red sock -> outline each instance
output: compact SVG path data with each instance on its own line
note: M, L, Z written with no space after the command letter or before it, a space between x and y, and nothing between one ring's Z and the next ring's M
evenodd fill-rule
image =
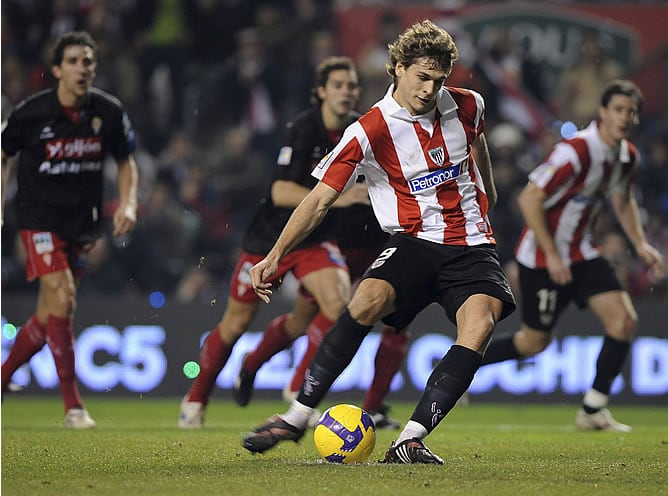
M43 347L46 342L46 328L38 319L34 314L21 328L17 335L15 342L6 360L2 365L1 375L2 379L1 386L3 392L7 388L15 371L22 365L26 363Z
M285 324L290 314L284 314L272 320L266 329L261 340L253 351L246 356L243 367L254 375L261 366L272 358L276 354L288 347L294 340L286 333Z
M297 393L301 388L304 378L305 373L317 351L325 335L333 326L334 322L326 317L322 312L319 312L311 322L307 329L306 333L308 340L307 348L301 360L295 369L290 385L290 390Z
M230 356L232 346L226 344L222 341L217 325L207 337L204 342L200 354L200 373L193 383L188 393L188 400L207 404L211 393L214 387L216 379Z
M71 318L65 318L49 315L47 320L46 331L46 340L53 356L60 385L61 393L66 411L72 408L78 407L82 407L82 403L79 393L75 375L75 361L72 322Z
M383 328L381 340L376 354L374 378L365 397L364 405L364 409L368 411L377 409L382 407L384 398L389 391L392 380L399 369L406 354L408 337L405 333L397 334L393 328L387 326Z

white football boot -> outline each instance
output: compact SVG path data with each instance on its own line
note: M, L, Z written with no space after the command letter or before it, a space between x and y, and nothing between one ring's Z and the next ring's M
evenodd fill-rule
M206 406L201 402L188 401L188 396L186 395L182 401L180 407L180 412L178 422L178 427L182 429L199 429L203 427Z
M604 408L592 414L585 413L584 409L578 410L575 421L577 428L581 430L598 430L616 432L632 432L632 427L631 426L617 422L612 416L608 409Z
M73 408L68 410L66 414L64 423L64 427L74 429L85 429L92 428L96 426L96 422L92 419L86 409L78 407L80 408Z

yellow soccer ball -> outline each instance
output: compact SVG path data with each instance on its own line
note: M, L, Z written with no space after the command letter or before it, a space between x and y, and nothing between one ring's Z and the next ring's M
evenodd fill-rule
M338 404L326 410L317 421L314 431L314 443L321 456L327 461L333 463L357 463L365 461L374 449L376 440L375 425L369 414L364 410L356 406L348 404Z

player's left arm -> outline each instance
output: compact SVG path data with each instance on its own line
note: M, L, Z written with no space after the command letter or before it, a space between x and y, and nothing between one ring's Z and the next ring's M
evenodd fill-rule
M497 192L494 181L492 170L491 160L489 151L484 133L480 133L472 142L472 152L473 158L481 174L486 193L488 199L489 209L493 208L497 201Z
M635 250L638 255L650 268L654 277L659 278L663 277L664 273L664 264L662 254L647 242L640 218L639 209L635 196L631 191L614 191L610 197L614 212L621 226L633 245Z
M138 179L138 171L135 159L131 153L127 158L118 162L118 180L119 204L113 216L114 231L113 232L114 236L118 236L126 233L132 230L136 223Z

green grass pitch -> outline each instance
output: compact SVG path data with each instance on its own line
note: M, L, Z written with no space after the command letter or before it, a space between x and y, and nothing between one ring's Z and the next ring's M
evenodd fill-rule
M668 495L668 408L617 406L612 411L619 420L634 425L633 433L576 432L573 421L577 405L502 405L474 404L456 407L434 433L427 438L427 445L446 460L445 466L413 466L377 464L396 432L379 431L376 447L368 463L348 466L333 465L319 461L309 430L300 443L284 443L263 455L252 456L239 445L242 434L273 413L285 411L285 403L258 400L241 409L227 399L215 398L208 409L205 429L187 432L175 428L180 399L117 398L109 399L90 397L86 405L99 426L92 431L70 431L62 428L63 414L60 398L35 398L19 395L8 397L2 406L2 495L161 495L270 495L359 495L363 496L424 495ZM413 408L410 404L394 403L392 415L405 422Z

